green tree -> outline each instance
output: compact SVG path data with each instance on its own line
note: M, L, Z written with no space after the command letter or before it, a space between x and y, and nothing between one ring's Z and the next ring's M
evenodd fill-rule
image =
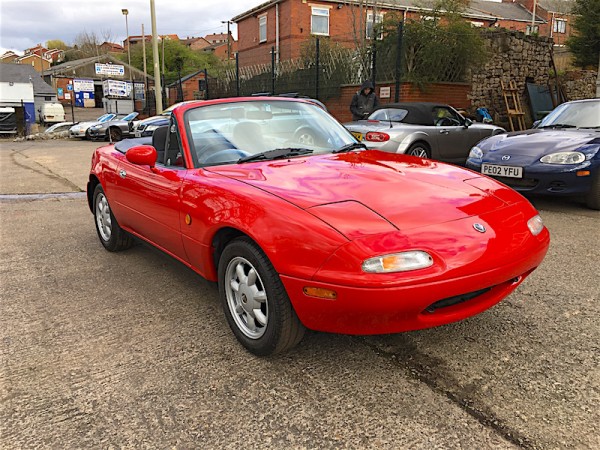
M600 0L576 0L571 12L575 16L573 24L573 29L575 33L567 40L567 45L575 57L575 64L581 67L592 66L597 67L599 62L600 48Z
M422 86L428 83L444 81L450 82L465 81L469 71L483 64L487 58L484 43L477 29L472 27L461 15L466 3L460 0L446 0L436 3L426 17L407 20L404 24L402 47L402 78ZM401 16L388 13L381 26L383 30L384 38L377 42L377 61L381 64L396 60L397 46L397 30Z
M175 82L178 78L179 68L178 64L183 63L181 67L181 75L184 76L205 68L211 70L219 64L218 58L211 53L193 50L178 41L165 39L164 44L165 72L165 79L167 83ZM141 43L131 46L131 65L143 71L143 47ZM152 46L150 42L145 44L146 50L147 71L150 76L154 76L154 70ZM159 54L160 68L162 71L163 43L159 42ZM126 52L120 56L120 59L127 63L128 57Z
M67 44L63 41L59 39L52 39L47 41L45 45L47 49L52 49L67 50L68 48Z

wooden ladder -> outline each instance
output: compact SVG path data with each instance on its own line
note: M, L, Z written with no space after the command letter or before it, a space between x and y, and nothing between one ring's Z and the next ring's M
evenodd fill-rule
M514 80L510 80L507 85L502 79L501 81L501 86L510 124L511 131L516 131L513 119L516 119L516 125L518 126L518 130L521 131L526 129L524 118L524 112L522 108L519 94Z

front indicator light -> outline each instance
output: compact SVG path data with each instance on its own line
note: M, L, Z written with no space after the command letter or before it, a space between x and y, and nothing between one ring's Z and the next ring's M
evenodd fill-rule
M304 294L311 297L321 298L331 300L337 299L337 293L334 291L329 289L314 287L304 287L303 290Z
M544 227L543 222L540 216L538 215L535 216L528 220L527 225L532 235L536 236L542 231Z
M399 253L384 255L367 259L362 263L362 271L369 273L388 273L410 271L430 267L433 263L433 258L427 253L423 251L408 251Z
M576 176L581 177L590 176L591 172L588 170L581 170L576 172Z

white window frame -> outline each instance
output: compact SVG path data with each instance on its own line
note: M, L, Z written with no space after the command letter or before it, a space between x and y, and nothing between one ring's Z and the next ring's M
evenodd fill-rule
M373 24L373 11L367 11L366 18L366 25L365 27L366 39L371 39L371 36ZM382 13L377 13L375 19L375 24L378 25L383 22L384 14ZM379 40L383 40L383 32L380 32L376 39Z
M537 24L532 27L529 23L526 27L526 31L525 33L526 35L530 35L539 34L539 25L537 25Z
M262 43L267 41L267 15L265 14L258 17L259 33L259 43Z
M566 33L566 29L567 21L566 19L559 18L555 18L554 21L553 28L553 32L556 33L564 34Z
M316 6L311 6L311 34L316 35L329 36L330 15L329 8ZM327 22L326 32L315 31L314 18L316 17L325 17Z

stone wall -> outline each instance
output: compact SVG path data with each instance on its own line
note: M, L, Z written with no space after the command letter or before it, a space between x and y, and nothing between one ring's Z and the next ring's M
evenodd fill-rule
M596 83L598 76L598 72L591 70L580 70L576 71L571 71L567 72L561 77L562 85L568 100L577 100L589 98L594 98L596 94Z
M485 44L490 56L488 61L483 68L472 74L472 90L469 97L474 108L485 107L489 109L496 122L502 125L508 123L508 118L500 81L507 83L511 80L515 81L520 96L522 107L526 115L526 124L531 125L532 121L530 115L525 90L525 86L527 81L542 85L548 85L551 63L552 40L550 38L529 36L519 32L500 29L483 30Z

